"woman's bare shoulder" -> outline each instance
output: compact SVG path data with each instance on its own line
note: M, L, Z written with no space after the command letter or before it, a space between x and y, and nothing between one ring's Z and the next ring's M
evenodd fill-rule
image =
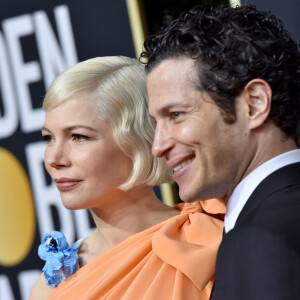
M46 284L45 278L43 274L38 278L31 291L29 300L42 300L47 299L49 295L50 295L54 288Z

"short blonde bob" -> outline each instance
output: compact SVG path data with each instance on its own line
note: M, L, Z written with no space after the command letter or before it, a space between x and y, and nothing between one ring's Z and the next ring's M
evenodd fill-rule
M153 158L151 151L151 147L154 135L154 124L148 113L148 104L146 82L146 74L143 65L135 59L122 56L110 56L93 58L76 64L70 67L60 74L51 84L44 99L43 106L45 112L79 92L88 92L91 96L91 101L95 101L99 112L99 117L110 124L113 132L114 138L121 150L133 160L133 169L128 179L119 188L123 190L127 190L141 184L152 186L171 180L170 173L163 158Z

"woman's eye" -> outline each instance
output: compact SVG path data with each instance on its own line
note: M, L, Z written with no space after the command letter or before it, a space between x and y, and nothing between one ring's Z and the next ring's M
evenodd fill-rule
M49 143L55 140L54 139L51 135L42 135L42 140L43 140L47 143Z
M87 140L88 138L89 137L79 134L72 134L72 140L77 141Z

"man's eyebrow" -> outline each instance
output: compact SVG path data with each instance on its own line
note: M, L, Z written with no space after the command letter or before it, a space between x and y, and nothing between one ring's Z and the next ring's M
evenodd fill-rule
M186 103L178 102L174 102L164 105L158 109L157 113L163 115L167 113L171 110L175 108L174 107L179 110L184 109L190 107L190 105Z
M170 104L166 104L158 108L158 110L154 113L158 115L163 115L167 113L170 109L178 105L177 103L168 103ZM150 111L149 112L150 116L153 118L155 117L152 115Z
M160 111L163 113L167 112L174 107L178 105L177 103L169 103L171 104L164 105L164 106L160 108Z

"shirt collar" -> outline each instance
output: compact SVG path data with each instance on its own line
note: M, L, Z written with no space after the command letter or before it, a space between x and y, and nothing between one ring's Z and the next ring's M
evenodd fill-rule
M227 233L234 228L237 219L244 206L255 189L266 177L278 169L282 167L293 163L300 162L300 150L297 149L284 153L273 158L264 163L258 167L245 177L236 187L230 197L227 204L227 211L225 217L225 232Z

